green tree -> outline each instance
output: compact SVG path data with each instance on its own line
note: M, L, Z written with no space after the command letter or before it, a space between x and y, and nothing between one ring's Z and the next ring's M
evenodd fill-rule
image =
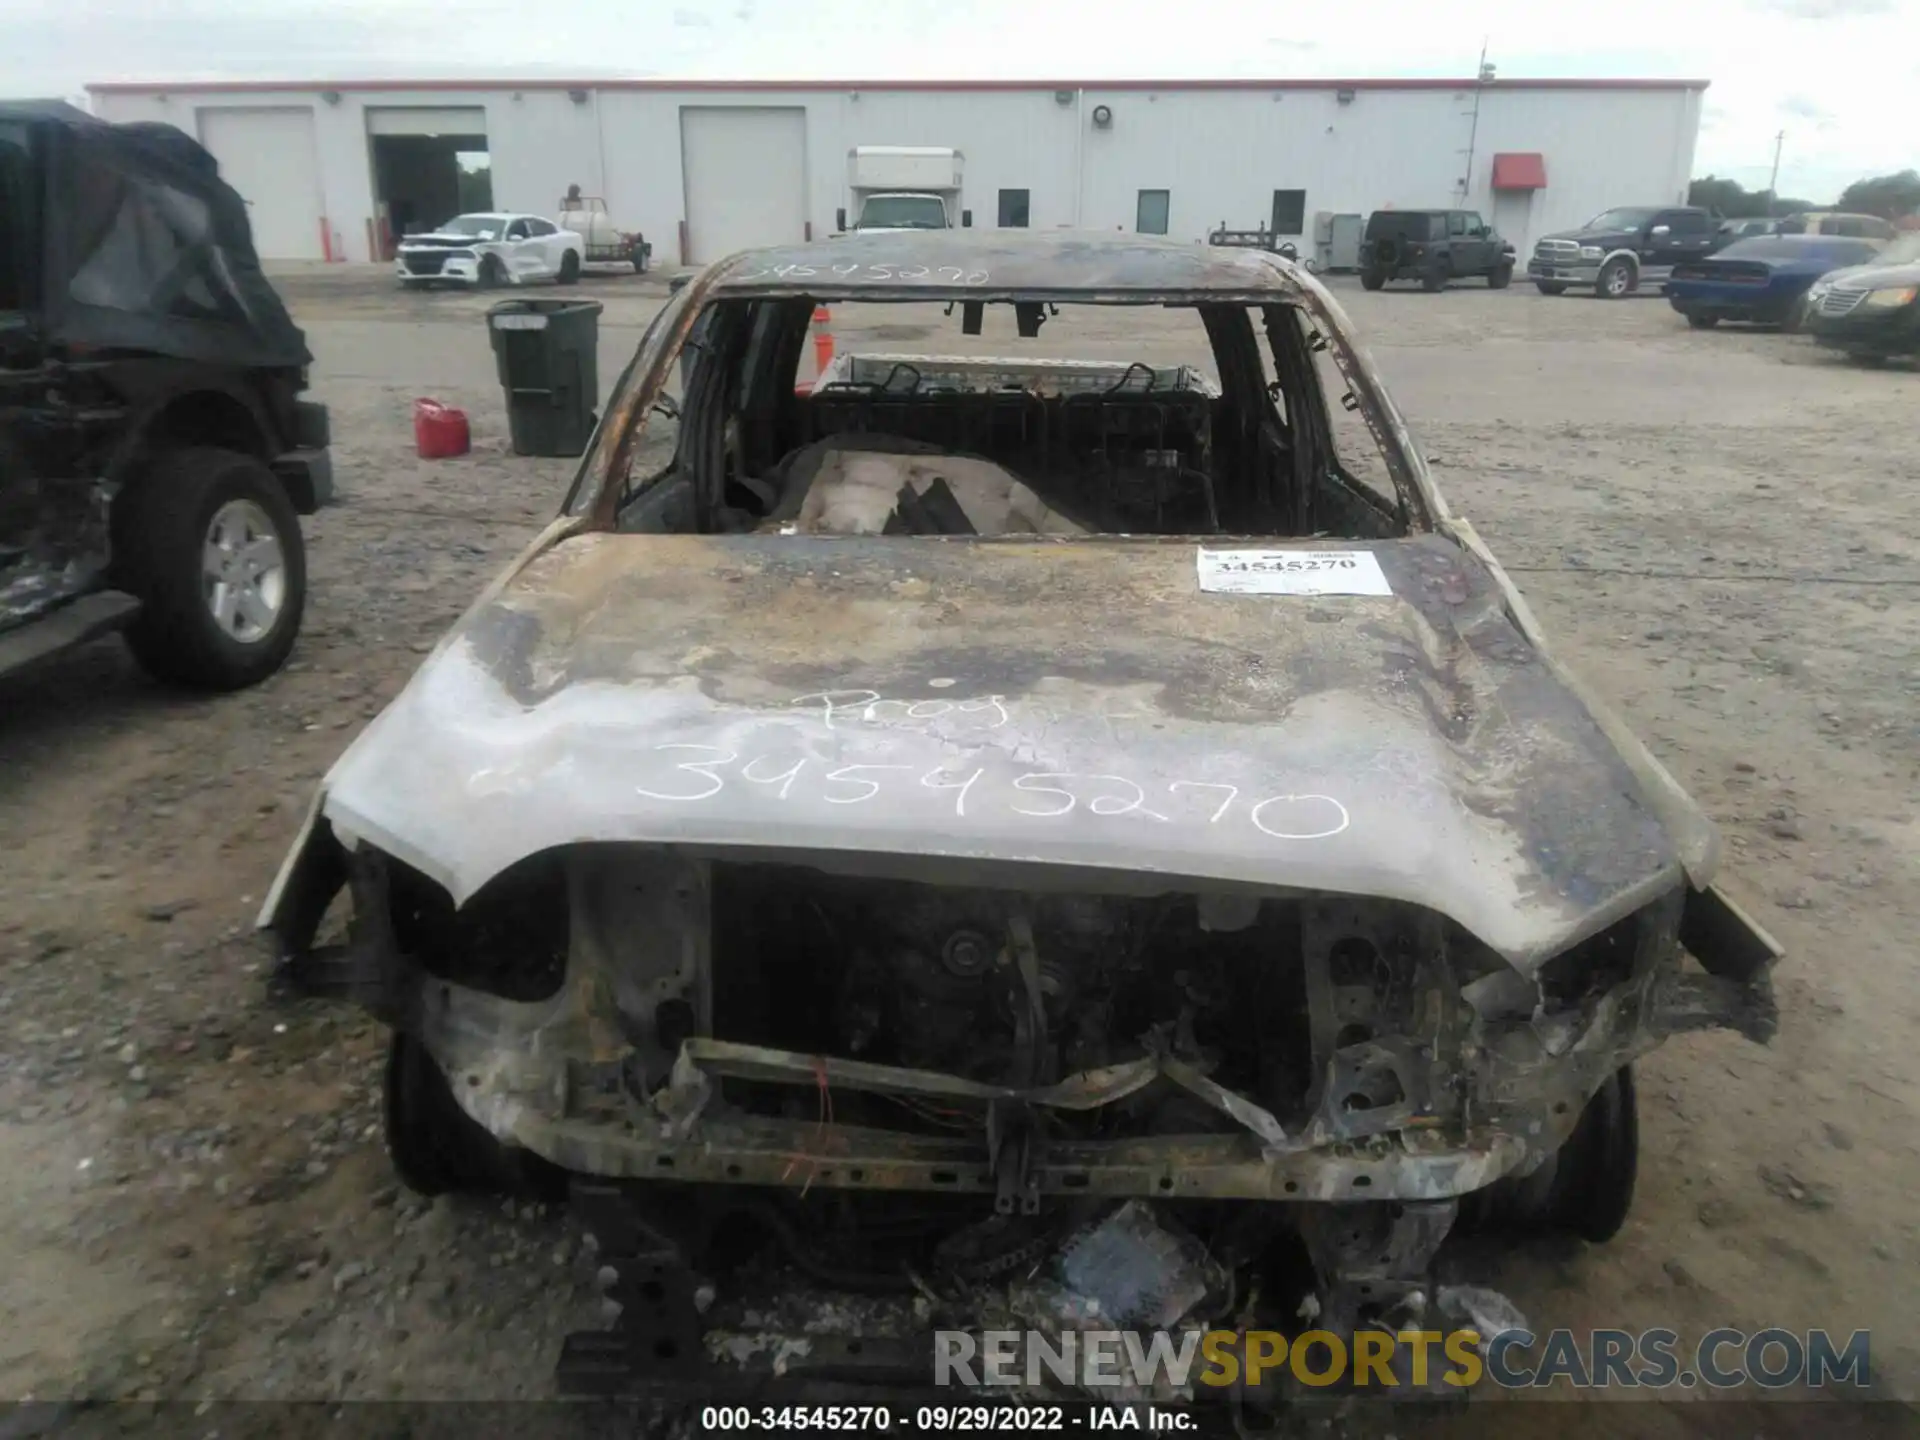
M1688 203L1715 211L1726 218L1737 219L1787 215L1817 208L1813 202L1795 197L1775 197L1765 190L1748 191L1735 180L1710 175L1690 182Z
M1839 199L1838 208L1844 211L1878 215L1891 221L1920 211L1920 173L1912 168L1897 173L1862 179L1846 187Z
M1687 203L1714 211L1728 218L1746 218L1766 214L1764 192L1749 192L1737 181L1711 175L1691 181Z
M458 172L458 202L460 213L486 212L493 209L493 195L489 162L483 160L470 170L463 163Z

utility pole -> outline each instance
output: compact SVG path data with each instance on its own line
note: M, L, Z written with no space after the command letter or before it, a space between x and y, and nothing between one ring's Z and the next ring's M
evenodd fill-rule
M1465 172L1459 182L1459 203L1464 206L1470 193L1472 170L1477 144L1477 130L1482 96L1485 86L1495 78L1494 69L1487 62L1488 39L1483 37L1483 47L1480 53L1470 130L1469 144L1466 151Z
M1777 195L1777 181L1784 138L1784 128L1776 136L1776 148L1768 187L1767 218L1773 217Z

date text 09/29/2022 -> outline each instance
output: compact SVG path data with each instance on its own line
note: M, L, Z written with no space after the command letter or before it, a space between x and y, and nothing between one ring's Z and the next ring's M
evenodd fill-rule
M1197 1417L1186 1409L1155 1405L1090 1404L1070 1405L937 1405L896 1412L886 1406L704 1406L699 1414L700 1430L710 1433L756 1433L772 1431L818 1431L936 1433L1051 1433L1121 1431L1176 1434L1197 1429Z

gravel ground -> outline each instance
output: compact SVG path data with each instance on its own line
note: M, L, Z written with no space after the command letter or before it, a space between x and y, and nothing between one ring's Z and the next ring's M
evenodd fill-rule
M309 521L311 599L302 640L287 671L242 696L187 699L149 684L112 640L0 685L0 824L8 839L0 944L0 1398L503 1398L547 1396L561 1336L599 1323L591 1262L570 1219L535 1208L419 1200L395 1186L379 1138L381 1033L349 1012L273 996L249 926L318 778L355 732L393 696L435 638L555 510L572 464L512 457L477 297L398 295L380 272L338 266L289 274L283 286L315 350L314 386L332 409L341 502ZM1728 833L1730 886L1786 944L1780 1038L1765 1050L1720 1033L1677 1041L1641 1066L1642 1188L1628 1228L1608 1247L1546 1244L1459 1260L1547 1326L1871 1328L1875 1382L1892 1395L1920 1392L1912 1276L1920 1258L1912 947L1920 905L1920 496L1913 487L1915 373L1855 368L1775 333L1691 332L1657 298L1611 303L1460 285L1439 296L1336 285L1459 511L1471 517L1516 576L1563 653L1632 723ZM1067 312L1027 352L1198 358L1179 316ZM968 341L934 308L838 317L841 347L1018 350L1007 336ZM654 276L586 283L603 304L601 370L606 393L666 291ZM475 428L472 456L433 464L413 458L408 405L421 394L466 407Z

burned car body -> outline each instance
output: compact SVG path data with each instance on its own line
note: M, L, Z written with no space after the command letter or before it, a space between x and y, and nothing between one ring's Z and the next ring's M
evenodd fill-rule
M1629 1061L1673 1033L1715 1026L1769 1035L1774 944L1713 887L1716 832L1656 761L1550 656L1523 601L1467 523L1450 515L1333 298L1284 258L1137 237L866 237L737 257L706 270L667 304L640 347L557 520L486 593L329 775L261 917L306 990L360 1001L397 1028L388 1108L396 1161L421 1186L573 1180L593 1206L654 1215L613 1265L629 1315L687 1263L727 1195L747 1194L787 1232L838 1195L883 1208L906 1191L944 1204L943 1234L980 1219L1007 1226L1122 1197L1217 1207L1304 1240L1327 1312L1357 1324L1388 1292L1412 1297L1459 1209L1550 1221L1602 1239L1624 1216L1633 1170ZM870 357L797 394L793 377L816 303L952 301L972 334L985 306L1013 306L1024 335L1077 304L1192 307L1210 338L1218 383L1187 369ZM638 465L643 431L697 325L699 347L665 466ZM1336 455L1330 398L1364 419L1388 485L1375 490ZM327 942L322 917L344 888L353 919ZM1323 393L1322 350L1345 388Z

